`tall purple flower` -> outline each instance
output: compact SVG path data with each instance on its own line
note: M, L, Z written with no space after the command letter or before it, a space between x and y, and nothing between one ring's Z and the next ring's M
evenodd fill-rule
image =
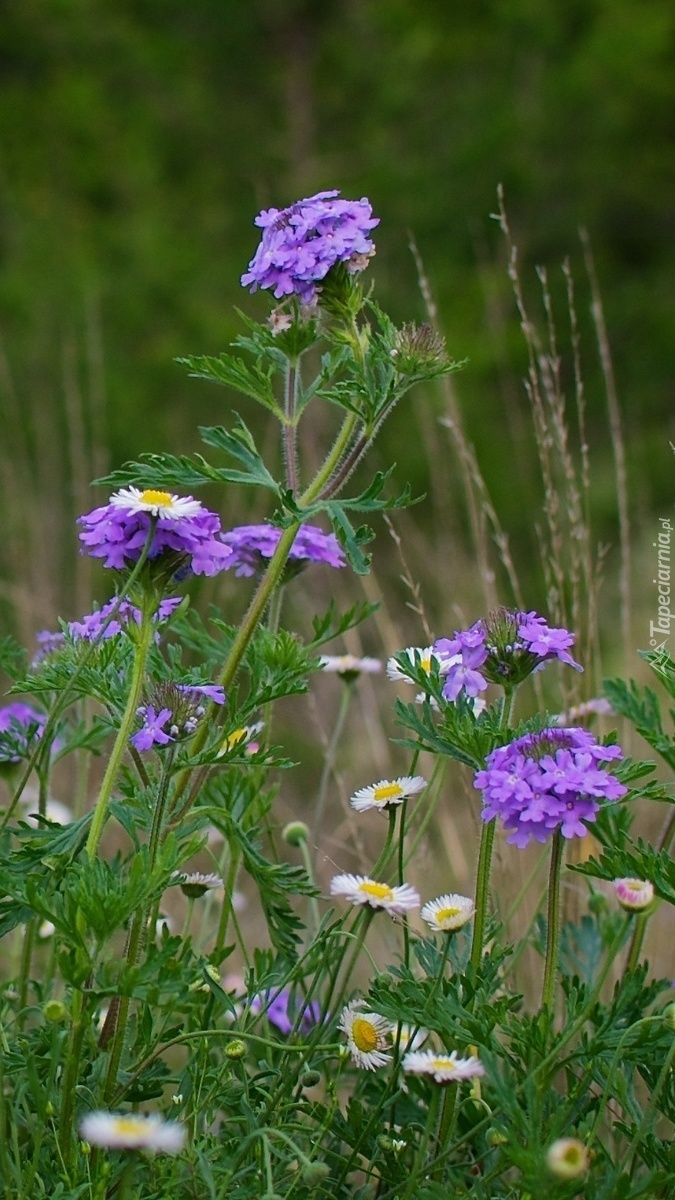
M523 847L533 840L544 842L558 829L565 838L586 835L586 824L595 820L601 801L614 801L626 794L627 788L600 764L622 758L622 749L616 745L605 746L596 742L590 732L580 728L550 728L518 738L507 746L497 748L487 757L485 769L477 772L473 785L483 792L484 805L481 816L485 822L499 816L510 833L507 842Z
M236 576L251 576L261 569L264 560L272 557L282 535L282 530L269 524L239 526L220 535L232 554L225 565L226 570L234 567ZM327 534L314 525L303 525L297 534L289 555L289 561L299 566L309 561L328 564L336 569L345 566L345 557L334 534Z
M295 294L304 305L316 302L320 283L335 264L344 262L351 273L364 269L375 250L368 234L380 221L372 216L372 207L366 198L356 201L339 199L339 190L329 190L299 201L283 210L272 208L262 211L254 221L263 231L262 241L240 282L255 292L257 288L272 289L277 299Z
M46 717L44 713L21 701L14 701L0 708L0 763L18 762L32 750L33 740L42 736L46 723Z
M440 661L439 671L445 678L442 694L446 700L455 701L463 690L468 697L477 697L491 682L513 688L534 671L541 669L546 662L556 659L581 672L582 668L569 654L569 648L573 645L574 635L565 629L549 627L545 619L535 613L499 608L466 630L455 632L452 638L438 638L433 648Z
M83 529L79 537L87 554L104 559L104 566L120 570L137 562L145 545L153 518L155 526L148 557L153 562L159 559L171 569L171 573L189 571L195 574L213 575L223 569L231 552L215 535L220 532L220 518L191 497L179 497L163 491L130 487L113 494L109 503L77 519Z

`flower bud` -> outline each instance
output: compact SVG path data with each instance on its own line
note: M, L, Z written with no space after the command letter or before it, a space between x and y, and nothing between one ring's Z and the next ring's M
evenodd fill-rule
M315 1188L320 1186L326 1179L330 1173L330 1169L327 1163L319 1160L314 1162L308 1162L303 1169L302 1174L302 1178L305 1184L310 1188Z
M496 1126L491 1126L486 1132L486 1140L488 1145L492 1147L497 1147L507 1143L508 1139L504 1131Z
M654 900L654 888L651 882L632 878L614 879L613 884L618 902L625 910L633 912L643 912L651 906Z
M286 825L282 831L282 838L288 845L297 846L308 839L309 835L309 827L303 821L292 821Z
M558 1178L566 1180L575 1179L586 1173L590 1162L590 1156L587 1148L583 1142L575 1138L563 1138L557 1140L549 1146L546 1155L546 1161L549 1171Z
M59 1023L65 1021L69 1017L68 1009L62 1001L55 999L49 999L43 1006L42 1011L46 1021L53 1023Z
M229 1043L225 1049L225 1056L232 1060L239 1060L245 1057L247 1050L246 1044L241 1039L236 1039Z
M303 1072L299 1078L299 1083L302 1088L307 1089L313 1088L319 1084L321 1080L321 1074L319 1071L310 1069Z

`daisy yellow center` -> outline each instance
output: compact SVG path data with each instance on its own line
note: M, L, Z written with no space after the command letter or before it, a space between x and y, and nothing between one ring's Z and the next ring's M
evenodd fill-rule
M356 1016L354 1019L351 1032L354 1043L359 1051L363 1053L369 1053L373 1051L377 1048L378 1040L378 1034L372 1023L365 1018Z
M402 789L400 785L395 783L391 783L374 787L373 798L375 802L383 804L392 799L402 796Z
M433 1066L435 1070L452 1070L455 1066L454 1062L449 1058L441 1057L433 1058Z
M360 890L368 896L377 899L391 899L393 895L392 889L388 885L371 881L366 881L360 884Z
M431 669L431 656L427 655L422 657L420 661L420 666L425 672L429 673Z
M141 502L154 506L170 506L172 502L172 497L170 493L163 491L151 489L147 489L142 491L140 498Z
M572 1166L578 1166L583 1160L580 1146L572 1145L566 1149L562 1157L566 1163Z
M144 1131L146 1127L145 1122L132 1118L118 1118L114 1121L113 1126L115 1133L123 1135L136 1135L140 1132Z
M447 907L438 910L436 916L439 923L447 919L451 919L456 917L460 914L461 910L459 907Z

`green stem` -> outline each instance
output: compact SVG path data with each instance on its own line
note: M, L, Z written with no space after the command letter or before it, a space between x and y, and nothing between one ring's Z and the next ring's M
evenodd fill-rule
M136 645L130 690L123 716L105 773L93 815L86 846L86 852L90 861L95 857L105 822L110 799L119 768L128 744L142 692L146 661L153 637L152 617L155 609L155 601L150 602L146 596L143 603L142 617L138 641Z
M491 865L496 823L496 818L483 825L478 860L475 905L475 912L470 960L474 973L478 971L482 957L484 934L489 896ZM505 689L500 718L499 731L503 732L508 728L515 694L513 690Z
M314 817L314 826L317 837L321 831L330 778L334 770L338 744L342 734L349 708L353 689L351 681L344 681L341 696L340 703L333 730L325 752L324 762L320 780Z
M450 1138L456 1114L458 1086L449 1083L445 1088L436 1144L437 1148L437 1155L442 1155ZM437 1163L433 1176L438 1180L443 1176L444 1163Z
M299 486L297 448L297 427L296 412L299 383L299 363L287 360L284 393L284 408L283 443L286 487L296 496Z
M25 1011L27 1002L32 953L34 945L38 918L33 916L26 924L21 956L17 1008L18 1015L17 1020L17 1028L22 1031L26 1015Z
M636 970L638 966L643 943L649 919L651 913L644 912L636 915L635 925L628 954L624 971L624 976Z
M558 950L560 930L560 891L561 871L564 854L564 841L560 830L556 830L552 843L548 899L547 947L542 996L542 1007L548 1008L554 1016L554 992L558 958Z
M496 824L495 818L484 824L482 829L478 863L475 902L475 912L470 960L474 973L477 973L482 957L484 933L489 895L490 873L492 855Z
M59 1121L59 1143L62 1157L66 1168L70 1167L73 1144L75 1097L85 1030L85 1013L84 996L81 990L74 990L71 1007L72 1021L70 1039L63 1078L61 1086L62 1098Z
M215 944L211 956L214 962L218 963L224 947L229 921L233 908L232 900L235 888L240 859L240 851L233 851L230 844L230 860L227 878L225 882L224 895Z

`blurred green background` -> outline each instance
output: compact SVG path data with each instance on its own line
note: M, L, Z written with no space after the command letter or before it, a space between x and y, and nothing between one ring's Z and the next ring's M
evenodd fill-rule
M0 482L6 511L1 600L43 624L56 611L76 616L73 581L73 517L92 503L88 478L145 449L192 450L196 424L227 420L229 396L187 377L172 359L184 353L219 353L238 332L235 304L264 320L270 301L245 295L238 282L258 242L252 219L260 208L336 186L348 197L369 196L380 219L374 268L378 300L398 322L426 316L409 239L418 245L451 352L471 361L455 385L458 401L497 507L523 560L531 551L539 484L534 457L525 442L527 356L507 274L507 248L494 219L497 185L502 184L529 305L543 319L536 264L546 264L561 342L570 342L562 263L568 256L576 290L599 537L614 542L616 514L603 376L599 366L579 229L587 228L601 289L628 452L629 492L634 527L672 505L669 438L675 437L670 401L674 368L675 6L662 0L331 0L5 0L0 18L0 394L5 447ZM424 437L417 437L419 394L396 414L381 451L418 490L429 490ZM26 568L25 546L33 544L41 568ZM414 514L421 528L433 518L422 505Z

